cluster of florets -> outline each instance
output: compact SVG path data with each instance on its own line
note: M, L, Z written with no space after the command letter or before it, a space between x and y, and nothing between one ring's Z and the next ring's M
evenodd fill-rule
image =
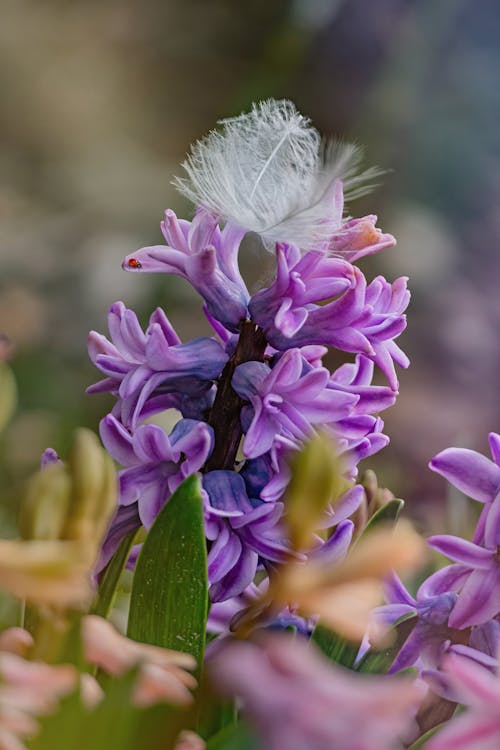
M120 474L120 505L103 551L101 566L106 563L125 534L141 525L148 529L174 490L190 474L201 471L204 496L210 594L214 603L239 595L254 579L257 569L280 563L290 551L282 521L284 510L282 498L289 479L288 458L320 428L334 436L348 481L355 481L358 462L388 444L378 413L394 403L398 386L394 362L404 367L409 363L393 339L405 328L404 311L410 298L404 277L391 284L380 276L369 284L353 262L365 255L395 245L395 239L375 227L376 217L342 221L342 185L336 185L337 232L328 241L304 253L291 243L276 244L276 277L268 287L250 295L238 268L238 250L245 231L228 224L221 230L214 216L200 207L192 222L180 220L168 210L161 228L168 244L144 248L124 259L124 270L176 274L188 280L204 300L204 311L216 335L181 343L162 309L155 310L144 332L134 312L119 302L111 307L108 319L110 339L92 331L88 339L91 359L107 378L89 388L89 392L110 392L118 399L112 412L101 421L101 436L108 451L124 467ZM356 355L331 374L322 361L330 346ZM180 417L170 433L146 419L165 409L176 409ZM389 385L373 385L374 364L385 374ZM357 501L347 503L347 513L352 515L363 493L350 493ZM347 519L338 509L329 517L335 526Z
M500 435L492 432L489 437L492 460L472 450L457 448L446 449L432 459L429 467L443 476L462 492L483 505L472 541L449 535L437 535L429 537L428 542L431 547L452 559L454 563L443 567L423 582L413 598L394 573L387 583L386 598L389 603L375 610L374 617L392 625L405 616L415 616L415 624L390 669L393 673L411 666L417 666L421 673L430 680L435 691L448 699L454 695L453 682L442 669L447 663L454 664L452 657L464 657L487 670L494 671L499 667L500 640Z

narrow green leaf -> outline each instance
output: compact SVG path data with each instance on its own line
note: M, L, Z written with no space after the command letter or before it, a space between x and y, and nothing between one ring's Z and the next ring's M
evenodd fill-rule
M359 650L359 645L352 643L333 631L319 624L315 628L311 639L331 661L348 668L352 668Z
M437 731L443 727L443 723L439 725L434 727L421 736L418 740L409 747L408 750L425 750L425 745Z
M127 636L139 641L192 654L196 658L201 672L204 652L207 614L208 591L206 549L200 484L197 477L191 475L179 487L159 514L144 543L137 562L132 588Z
M236 725L226 727L211 738L207 743L206 750L259 750L259 745L254 737L250 732L247 726L242 722Z
M120 544L116 552L104 570L102 575L93 609L93 613L106 618L111 611L119 580L127 560L135 537L137 532L133 530L126 535Z
M378 526L379 524L384 523L396 522L404 506L404 500L395 498L391 500L378 509L369 520L361 535L368 533Z

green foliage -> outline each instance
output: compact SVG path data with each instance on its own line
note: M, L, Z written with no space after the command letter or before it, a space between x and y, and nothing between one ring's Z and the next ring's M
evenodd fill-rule
M93 710L84 708L78 690L63 701L58 712L42 720L40 730L28 746L29 750L112 750L156 750L171 750L180 727L180 714L168 706L141 709L131 706L131 694L137 675L135 669L122 678L109 680L105 686L105 696L101 703Z
M8 365L0 360L0 431L2 430L13 414L16 406L17 398L17 389L15 380L12 372Z
M159 514L144 543L137 562L132 589L127 636L136 640L192 654L196 659L200 673L203 662L208 602L208 589L206 551L201 493L198 477L191 476L179 487Z
M256 740L251 734L247 726L242 721L236 725L226 727L208 741L206 750L259 750L259 746Z
M443 725L441 724L434 727L421 736L418 740L409 747L408 750L425 750L425 745L432 737L437 731L441 729Z
M334 662L347 668L353 668L356 657L360 646L344 638L338 634L322 625L317 625L311 638L312 642L316 644L327 658Z
M396 522L400 513L404 507L404 501L400 499L395 498L386 503L375 512L366 525L363 531L362 535L368 533L369 533L383 523Z
M363 657L356 666L356 671L367 673L382 674L387 672L399 651L413 629L418 619L417 614L409 613L400 618L393 626L394 636L392 640L388 646L382 649L371 648Z

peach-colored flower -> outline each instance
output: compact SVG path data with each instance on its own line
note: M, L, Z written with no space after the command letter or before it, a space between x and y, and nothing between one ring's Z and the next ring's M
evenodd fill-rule
M283 567L279 574L272 578L268 592L263 596L278 606L285 606L291 602L306 616L318 615L323 623L338 631L343 635L354 640L360 640L365 633L371 611L382 599L382 580L392 569L408 571L416 567L424 556L425 544L409 525L401 523L396 530L392 528L375 529L360 540L342 562L335 565L312 557L305 563L295 562Z
M206 744L202 738L194 732L187 730L183 730L180 734L177 740L174 750L205 750Z
M136 666L140 667L136 685L133 694L133 701L136 705L147 706L158 702L165 701L187 706L192 700L190 690L196 687L196 679L187 671L196 667L196 661L191 655L137 642L122 635L106 620L95 615L88 615L82 619L82 634L85 656L89 662L99 667L109 674L117 676Z
M90 600L92 593L89 570L92 564L84 547L80 543L70 541L0 540L0 586L21 599L27 599L35 603L62 606L75 606L80 607Z

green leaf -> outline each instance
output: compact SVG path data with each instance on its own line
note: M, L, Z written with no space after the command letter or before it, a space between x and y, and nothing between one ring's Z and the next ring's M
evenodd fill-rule
M382 523L387 523L396 522L405 504L403 500L395 498L386 503L375 512L368 522L361 535L368 533Z
M314 631L311 639L331 661L348 668L352 668L354 664L359 648L359 644L354 644L333 631L321 625L317 625Z
M3 429L13 414L16 406L17 396L17 388L15 379L11 369L5 362L0 361L0 431Z
M174 747L175 739L182 725L182 713L167 705L156 706L148 709L140 709L133 706L131 702L132 690L137 678L137 670L133 670L119 678L110 678L104 683L105 695L101 703L92 711L84 707L77 691L61 702L58 712L42 719L40 730L28 746L29 750L115 750L159 750L170 750Z
M143 642L192 654L196 658L200 673L203 661L208 603L208 590L206 548L200 483L196 476L190 476L182 483L159 514L143 544L137 563L133 581L127 634L130 638Z
M408 750L424 750L425 745L437 731L445 725L441 724L434 727L421 736L418 740L409 747Z
M244 723L240 722L239 724L226 727L211 738L207 743L206 750L259 750L259 745L254 737L250 732L248 728Z
M364 656L356 666L356 671L368 673L373 673L382 674L387 672L399 651L413 629L418 620L418 616L412 612L402 616L394 625L395 638L387 648L380 650L370 649Z
M127 560L135 537L137 532L133 530L126 535L120 544L116 552L104 570L102 575L93 609L93 613L106 618L109 614L112 608L115 595L119 580Z

